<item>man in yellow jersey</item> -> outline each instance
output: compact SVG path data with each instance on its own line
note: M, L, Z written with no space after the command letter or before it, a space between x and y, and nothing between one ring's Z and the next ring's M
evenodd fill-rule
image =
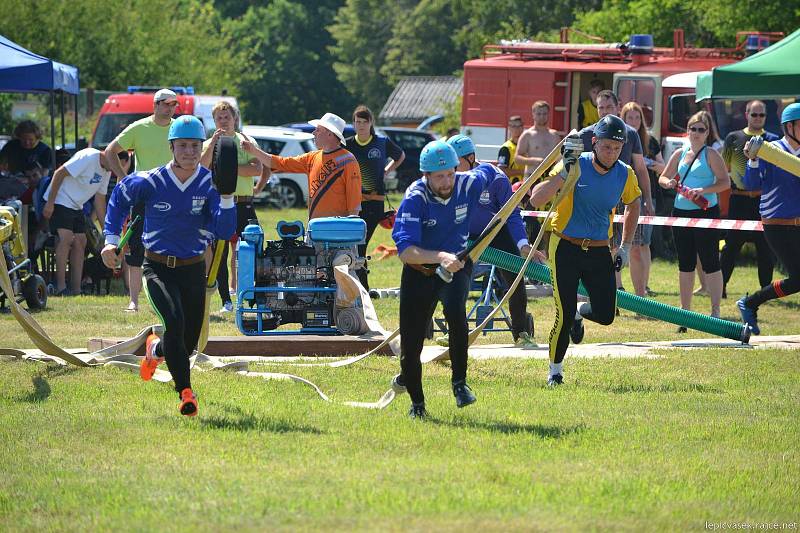
M625 124L619 117L608 115L600 120L595 126L591 152L584 152L576 159L569 151L565 155L564 165L557 165L549 179L535 186L531 200L532 205L542 205L552 198L564 184L569 168L577 164L578 178L574 186L554 209L556 215L548 222L553 230L549 247L549 255L556 312L555 321L549 338L550 368L548 386L557 386L563 383L563 360L568 347L575 315L579 282L583 283L590 298L590 303L582 303L578 310L581 317L606 325L611 324L615 318L616 300L615 272L627 264L640 210L639 198L641 194L634 171L618 159L628 134ZM626 205L622 235L622 242L613 258L609 247L614 209L620 200Z
M106 160L110 163L112 172L121 180L126 175L116 154L124 150L133 150L135 154L135 171L144 171L160 167L171 161L173 157L168 140L169 129L178 105L177 93L164 87L154 94L154 113L127 126L105 149ZM128 267L128 284L130 299L127 311L138 311L138 298L142 285L142 266L144 258L144 247L142 243L142 224L128 241L128 252L125 256L125 262ZM143 216L143 209L137 205L131 209L131 218L137 214Z
M498 154L498 166L506 175L512 184L524 178L524 165L518 164L515 159L518 141L524 130L523 120L521 116L516 115L510 117L508 123L508 130L509 138L501 147Z
M592 125L598 121L600 117L596 103L598 93L605 89L604 83L598 79L592 79L589 85L588 99L582 101L578 109L578 122L581 128L584 128Z

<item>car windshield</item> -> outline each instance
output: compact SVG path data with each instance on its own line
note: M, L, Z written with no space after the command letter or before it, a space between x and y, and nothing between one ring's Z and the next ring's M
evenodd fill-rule
M103 149L127 126L137 120L149 116L149 113L131 113L129 114L105 114L101 116L92 141L92 147L99 149Z

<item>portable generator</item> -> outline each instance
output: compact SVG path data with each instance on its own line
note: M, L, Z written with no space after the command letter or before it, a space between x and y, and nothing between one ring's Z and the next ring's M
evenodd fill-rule
M277 227L278 240L265 242L262 228L257 224L249 224L243 231L237 252L238 266L238 286L236 312L237 327L245 335L278 335L297 334L336 335L357 335L367 332L360 297L347 306L337 305L337 286L334 268L345 265L349 274L365 266L365 259L358 254L358 245L365 243L366 223L359 217L324 217L310 220L307 237L302 222L278 222ZM277 330L282 324L301 324L300 330Z
M46 308L47 298L47 291L44 279L34 272L33 265L27 255L26 236L22 229L20 212L24 208L18 200L8 201L5 205L0 205L0 251L3 255L7 266L13 294L6 294L0 289L0 311L6 307L6 300L14 299L16 303L26 302L30 310Z

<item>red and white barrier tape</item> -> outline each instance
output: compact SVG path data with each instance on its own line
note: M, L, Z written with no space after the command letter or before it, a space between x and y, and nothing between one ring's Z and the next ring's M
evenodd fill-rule
M756 231L763 231L762 223L759 221L743 220L721 219L690 218L678 217L645 216L639 216L639 224L667 226L729 230ZM531 217L544 218L548 212L545 211L521 211L522 217ZM623 223L623 215L614 215L614 222Z

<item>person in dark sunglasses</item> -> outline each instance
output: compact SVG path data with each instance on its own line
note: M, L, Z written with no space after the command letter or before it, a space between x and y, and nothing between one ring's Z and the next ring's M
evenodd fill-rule
M726 218L740 220L760 220L759 205L761 194L761 189L748 189L743 182L747 159L743 151L745 145L754 135L762 136L768 143L778 139L777 135L764 129L766 118L766 104L760 100L753 100L747 103L745 110L747 125L744 129L731 132L726 137L722 152L723 159L731 176L731 194L728 212ZM731 277L741 248L747 242L753 242L756 248L759 286L767 286L772 280L775 260L762 231L729 231L725 236L725 244L722 250L720 260L723 277L723 297L727 296L726 286Z

